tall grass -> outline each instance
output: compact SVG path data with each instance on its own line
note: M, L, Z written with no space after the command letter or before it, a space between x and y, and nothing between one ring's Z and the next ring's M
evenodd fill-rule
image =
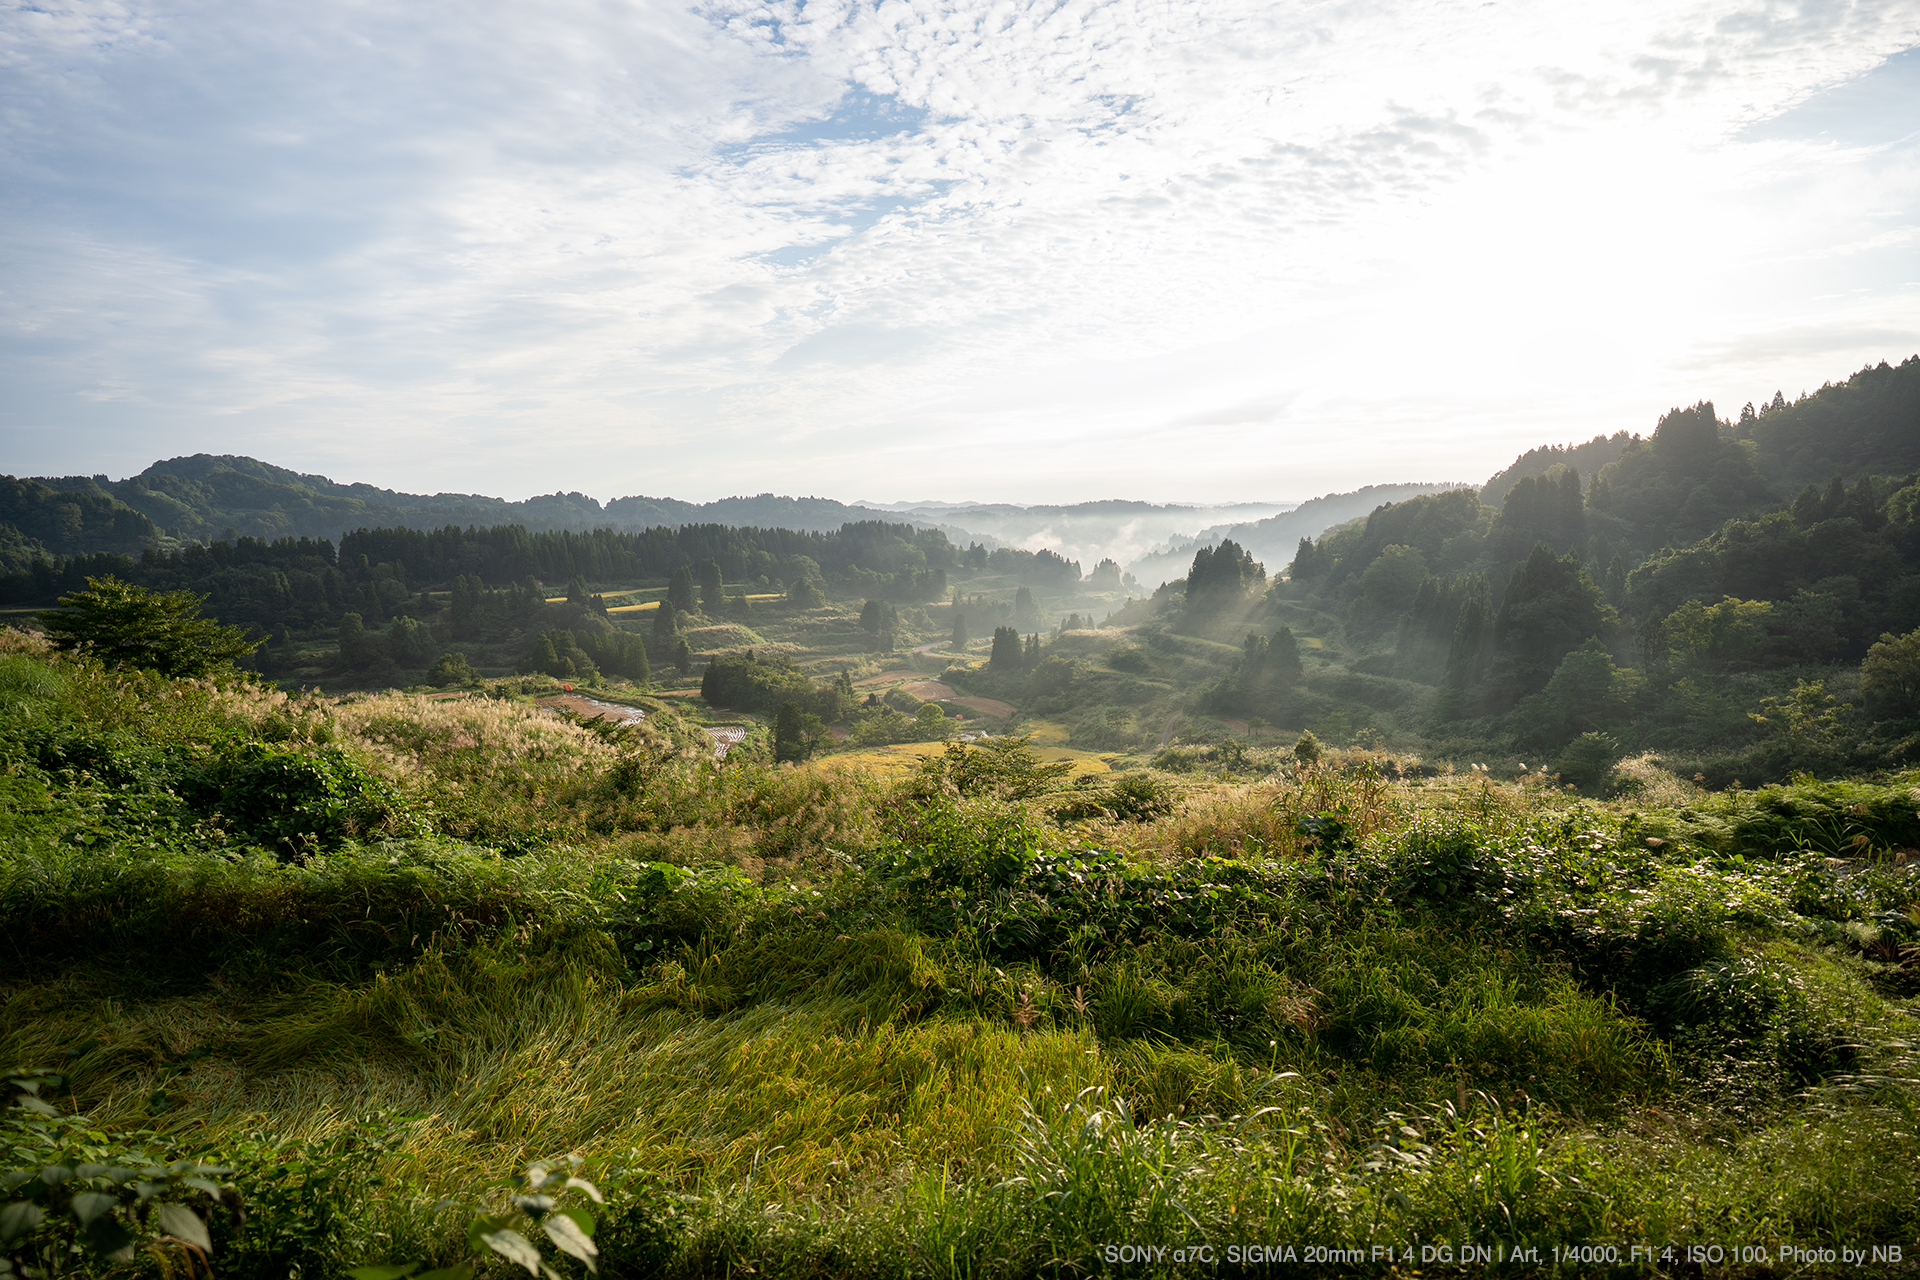
M1912 821L1905 786L1810 787L1635 814L1479 774L1396 783L1365 767L1291 770L1258 782L1184 787L1174 811L1135 822L1051 820L1068 806L949 795L833 770L719 765L661 736L607 734L504 700L324 699L106 673L16 647L0 676L10 706L0 798L0 1061L65 1065L93 1126L233 1163L260 1212L216 1242L222 1275L320 1275L363 1262L456 1257L471 1205L499 1203L498 1177L521 1160L577 1152L610 1192L602 1253L611 1274L1013 1276L1192 1271L1173 1263L1121 1266L1105 1245L1280 1242L1359 1248L1457 1244L1912 1242L1920 1224L1910 953L1920 934L1920 877L1884 853ZM277 857L168 790L240 741L344 749L399 785L436 834Z

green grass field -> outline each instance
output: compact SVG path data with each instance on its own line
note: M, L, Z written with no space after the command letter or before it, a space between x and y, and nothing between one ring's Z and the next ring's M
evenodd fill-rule
M247 1205L244 1219L187 1190L210 1231L208 1258L119 1208L144 1242L120 1262L88 1252L74 1216L0 1220L0 1255L46 1273L333 1277L373 1263L521 1269L467 1230L478 1214L508 1215L513 1170L575 1155L606 1201L587 1208L603 1276L904 1276L1598 1274L1617 1250L1622 1275L1904 1275L1920 1253L1918 777L1707 794L1673 782L1672 805L1604 803L1476 772L1390 780L1360 752L1219 779L1107 768L1099 753L910 744L796 768L714 760L692 723L659 698L636 727L586 726L531 706L509 681L457 701L386 692L332 698L105 672L6 632L0 693L0 1063L61 1073L50 1116L15 1107L0 1122L12 1197L37 1196L56 1161L206 1160ZM1880 1261L1820 1263L1826 1249L1882 1249ZM548 1242L541 1254L560 1276L583 1269Z

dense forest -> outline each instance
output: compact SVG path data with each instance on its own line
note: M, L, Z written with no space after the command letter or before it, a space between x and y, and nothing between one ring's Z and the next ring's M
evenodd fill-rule
M1160 627L1246 644L1245 666L1207 695L1216 711L1289 723L1313 721L1342 699L1364 719L1370 708L1423 735L1429 750L1468 755L1518 751L1553 762L1580 741L1566 772L1585 777L1619 756L1656 746L1688 761L1715 784L1782 778L1793 771L1899 766L1920 749L1907 636L1920 623L1920 359L1881 365L1790 404L1783 397L1724 421L1707 402L1666 413L1648 438L1605 438L1574 450L1534 450L1482 491L1452 490L1395 502L1300 546L1282 578L1267 588L1243 565L1222 580L1214 562L1246 557L1231 541L1196 557L1191 578L1162 589ZM1352 657L1338 682L1305 680L1289 626L1335 627ZM1612 456L1586 478L1572 463ZM1288 653L1273 673L1274 643Z

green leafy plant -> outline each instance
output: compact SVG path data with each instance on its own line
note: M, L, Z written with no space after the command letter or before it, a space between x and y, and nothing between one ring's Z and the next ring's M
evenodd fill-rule
M51 1100L71 1090L68 1078L54 1070L14 1070L4 1080L9 1097L0 1120L0 1277L42 1280L100 1263L130 1263L141 1245L186 1254L204 1264L214 1250L204 1211L216 1207L240 1217L238 1193L218 1180L233 1170L189 1160L161 1161L130 1142L156 1134L109 1135L86 1127L84 1117L64 1114Z
M330 848L382 826L425 827L409 820L396 789L370 773L352 757L334 747L293 753L250 741L209 772L205 783L220 788L216 802L221 813L247 834L283 854L298 856Z
M423 1263L361 1266L346 1273L355 1280L469 1280L477 1273L479 1263L494 1254L526 1269L531 1276L561 1280L533 1237L537 1231L552 1247L582 1263L590 1273L598 1274L598 1248L594 1241L595 1219L583 1208L559 1204L571 1191L599 1205L605 1202L596 1185L576 1175L583 1163L579 1156L568 1155L563 1170L538 1160L504 1182L509 1191L509 1212L502 1214L479 1213L468 1225L466 1240L475 1257L422 1273Z

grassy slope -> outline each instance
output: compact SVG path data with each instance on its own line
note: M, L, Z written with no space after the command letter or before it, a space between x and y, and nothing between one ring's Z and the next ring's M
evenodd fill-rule
M1100 1244L1196 1241L1416 1247L1423 1243L1904 1243L1911 1259L1920 1226L1910 956L1920 929L1920 886L1887 852L1920 843L1905 787L1856 784L1710 797L1639 815L1474 776L1392 784L1340 768L1184 789L1174 810L1149 822L1051 820L1062 805L833 770L711 765L659 714L642 735L595 734L510 702L429 703L395 694L332 702L103 674L16 648L0 665L6 764L0 775L0 1060L68 1065L93 1124L232 1163L257 1211L219 1241L220 1274L334 1274L342 1264L455 1254L465 1201L521 1159L577 1150L612 1194L600 1241L617 1274L1026 1275L1103 1269ZM345 839L283 861L205 780L249 740L302 755L343 750L394 789Z

